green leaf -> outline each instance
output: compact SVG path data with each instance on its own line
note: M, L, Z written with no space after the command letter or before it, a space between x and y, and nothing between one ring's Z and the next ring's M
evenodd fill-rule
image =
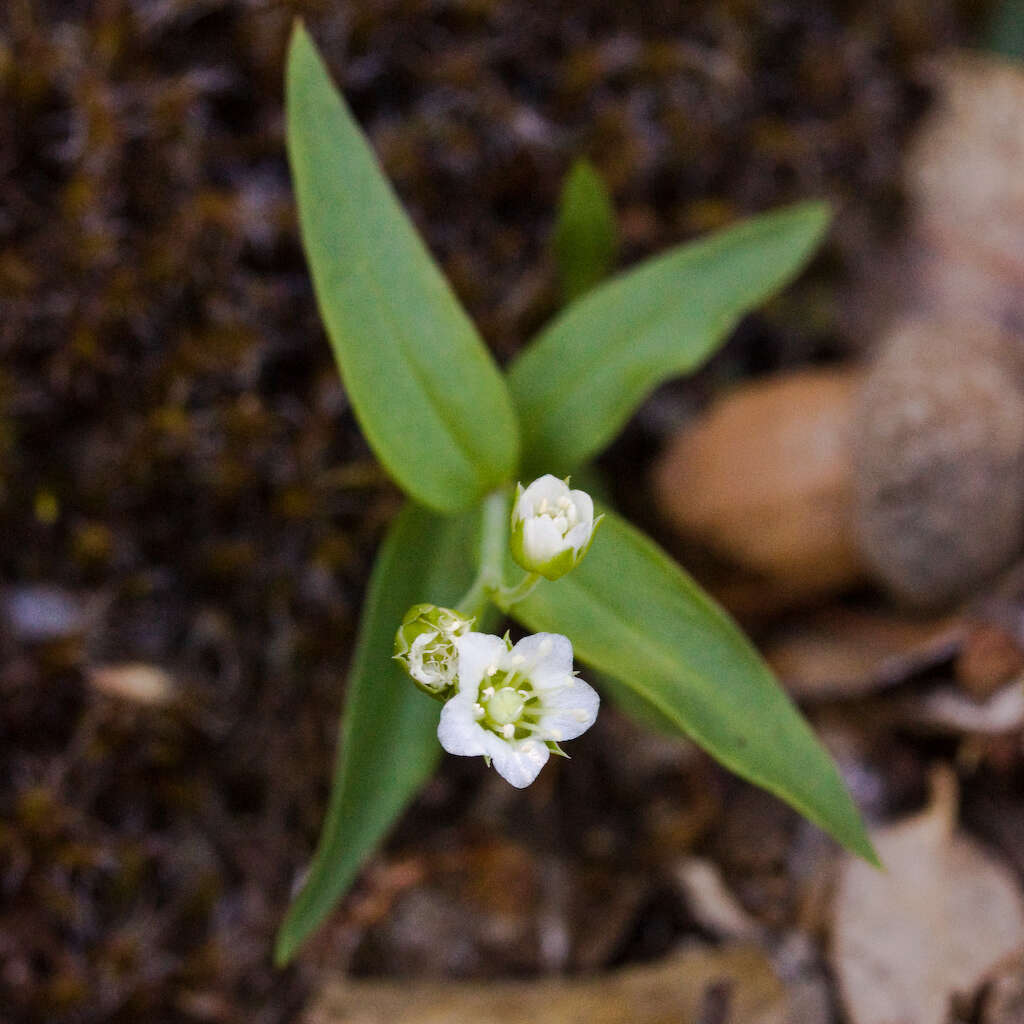
M588 665L585 674L586 680L614 703L637 724L648 730L672 737L678 737L680 731L677 723L647 701L635 690L615 677Z
M835 765L788 696L778 685L764 662L728 616L655 544L612 512L608 512L589 554L575 570L554 584L543 581L529 597L513 606L510 613L532 631L554 631L571 637L577 657L628 686L646 709L698 743L729 769L779 796L853 852L878 863L858 812L843 784Z
M617 249L617 228L613 206L603 181L593 165L584 158L574 164L564 184L553 242L564 298L570 302L588 291L608 274L614 262Z
M440 705L420 692L391 657L394 634L406 610L417 601L453 604L472 581L475 513L443 519L411 503L398 515L381 547L370 582L353 663L348 678L339 753L327 815L308 877L288 912L277 939L275 957L278 965L286 964L350 886L359 869L418 790L431 775L442 753L436 735Z
M827 205L810 201L751 219L699 241L678 247L602 284L562 311L521 354L509 371L509 383L520 414L527 478L543 472L568 473L604 447L616 434L641 401L663 380L696 369L727 336L742 316L765 301L798 273L820 242L830 219Z
M471 323L402 208L304 28L297 23L289 47L286 84L287 141L302 234L321 314L350 400L371 447L398 483L420 502L443 512L465 507L513 475L518 455L518 429L507 385Z
M1024 58L1024 0L1001 0L990 13L988 26L984 34L984 45L991 51L1002 56L1019 59Z

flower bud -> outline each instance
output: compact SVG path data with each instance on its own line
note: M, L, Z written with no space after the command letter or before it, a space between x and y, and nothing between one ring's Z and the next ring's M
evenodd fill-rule
M470 629L473 620L465 618L453 610L428 603L413 605L406 613L395 637L394 655L419 688L430 695L445 700L457 690L457 656L456 639Z
M525 489L519 486L511 517L511 551L516 562L527 571L538 573L550 580L558 579L576 566L582 559L589 547L600 518L594 519L592 498L583 490L570 490L567 483L549 474L536 480Z

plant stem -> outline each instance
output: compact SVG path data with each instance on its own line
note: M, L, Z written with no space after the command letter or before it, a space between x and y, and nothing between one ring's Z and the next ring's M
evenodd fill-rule
M502 586L493 593L493 598L498 607L507 612L511 606L527 597L541 580L541 574L534 572L526 574L517 585L507 588Z
M455 607L461 615L477 617L482 613L491 594L501 589L504 552L507 536L508 499L506 490L502 489L489 494L484 500L481 513L481 532L478 574L470 588Z

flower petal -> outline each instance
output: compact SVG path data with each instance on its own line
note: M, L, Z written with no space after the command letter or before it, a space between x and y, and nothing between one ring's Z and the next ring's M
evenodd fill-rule
M580 524L587 523L592 523L594 516L594 507L592 498L588 493L582 490L570 490L569 496L576 508Z
M539 692L549 686L556 686L572 678L573 652L571 642L564 635L551 633L538 633L523 638L515 645L510 653L510 663L530 679ZM521 657L522 661L516 661L516 657Z
M563 481L551 474L546 474L531 483L522 493L517 502L516 514L521 518L527 518L537 514L537 509L545 498L550 506L556 505L558 499L569 495L569 489Z
M541 741L531 738L515 741L506 741L488 732L489 740L487 753L491 758L493 766L503 778L516 788L524 788L533 782L550 756L549 750Z
M469 632L456 639L458 654L458 663L459 695L468 694L471 703L477 700L480 685L489 666L500 664L507 652L504 641L498 636L476 632Z
M567 546L552 517L546 516L537 516L525 520L523 524L523 547L526 557L534 564L543 564L554 558Z
M587 545L593 533L593 522L589 522L581 523L569 530L564 539L566 546L571 547L574 551L578 551Z
M482 755L488 753L485 737L492 736L478 724L473 713L473 695L461 692L446 702L442 708L437 733L439 741L444 749L450 753L465 756Z
M599 695L591 686L581 679L572 676L563 686L544 691L542 695L543 713L539 723L547 737L559 742L577 737L591 727L596 719L600 703Z

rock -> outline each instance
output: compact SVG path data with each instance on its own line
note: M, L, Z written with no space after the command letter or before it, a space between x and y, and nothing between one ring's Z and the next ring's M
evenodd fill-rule
M821 369L800 371L745 385L717 401L699 420L676 437L656 465L653 480L654 497L660 512L682 539L699 542L727 560L754 573L786 582L787 588L808 596L840 590L863 577L862 565L852 538L850 515L851 482L848 437L853 399L861 377L856 369Z
M995 323L1024 317L1024 182L1020 170L1024 163L1024 66L989 55L960 53L932 63L931 70L937 98L908 152L905 179L917 273L918 302L932 313L942 310L955 318L967 311Z
M844 857L837 890L832 955L841 995L852 1024L945 1024L954 995L972 993L998 962L1024 944L1024 905L1017 880L1011 872L956 829L956 783L951 771L944 769L934 775L932 803L922 814L875 832L872 837L885 869L880 871L849 855Z
M921 68L933 91L933 103L905 154L903 186L907 211L907 231L888 253L875 251L861 272L863 279L844 303L848 334L853 338L872 338L892 322L893 313L957 321L966 316L1001 325L1024 324L1024 182L1019 171L1024 161L1024 67L1019 63L980 53L951 52Z
M857 547L875 575L901 600L918 607L940 607L967 595L1010 563L1024 543L1024 343L984 323L913 320L902 323L884 338L858 398L853 423L854 524Z

